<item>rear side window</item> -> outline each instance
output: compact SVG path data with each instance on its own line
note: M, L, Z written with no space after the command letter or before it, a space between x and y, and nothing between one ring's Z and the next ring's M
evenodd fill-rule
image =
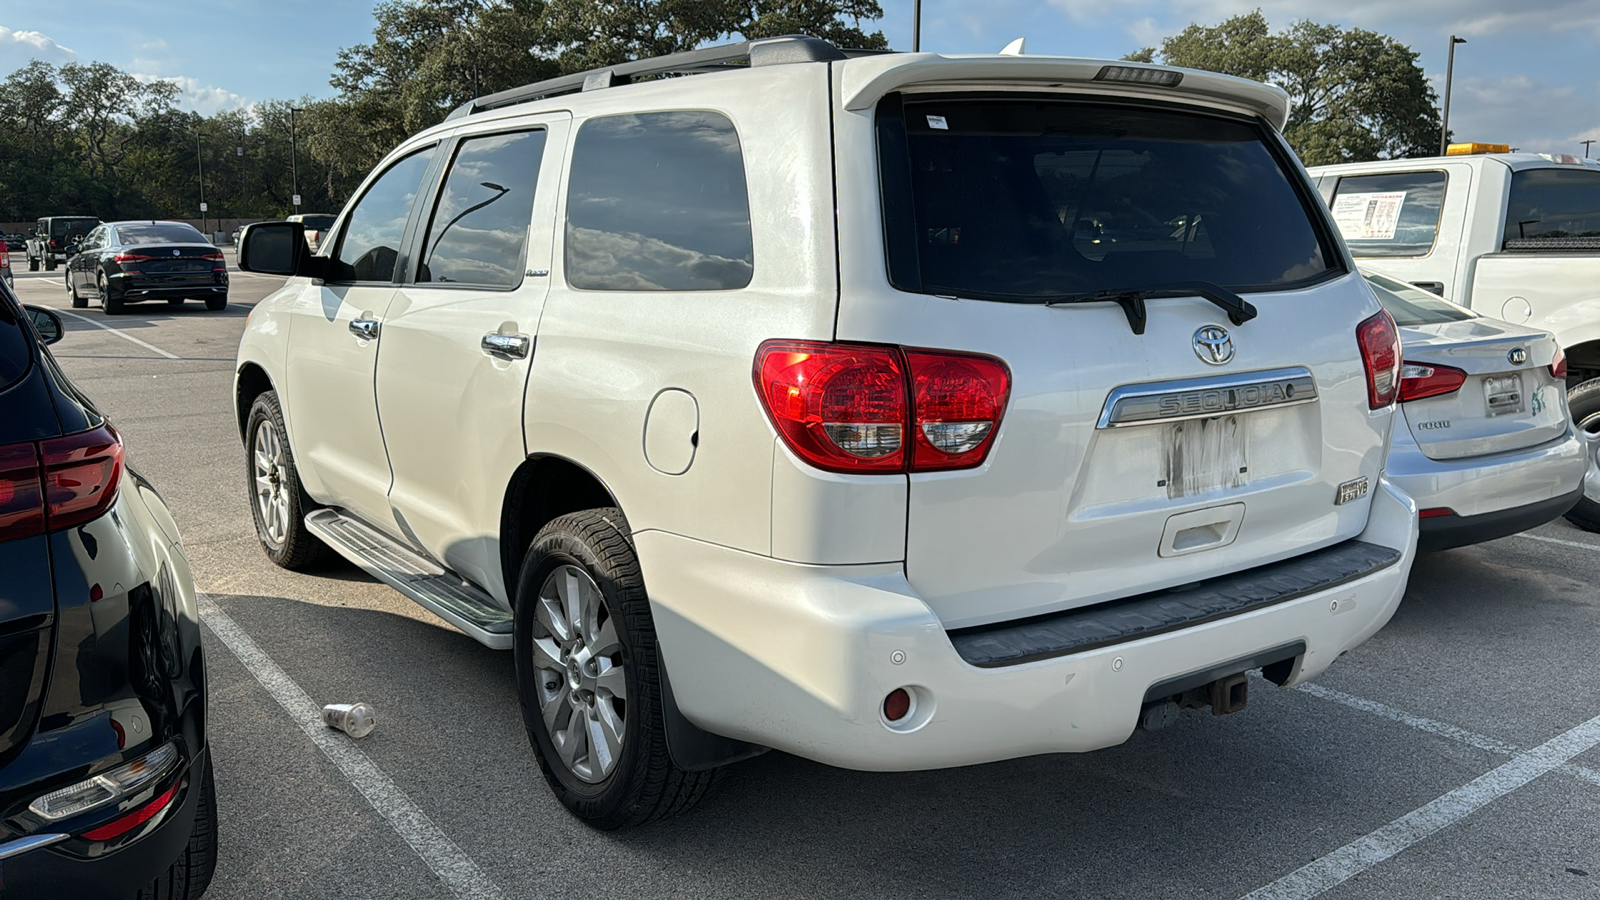
M1237 291L1291 288L1311 284L1341 266L1313 215L1309 190L1297 190L1281 157L1268 146L1268 133L1251 122L1170 110L1031 98L890 98L879 109L879 147L891 283L904 291L1038 303L1058 296L1206 281Z
M1354 256L1360 258L1422 257L1431 253L1437 236L1447 179L1446 173L1439 171L1416 172L1344 177L1339 180L1330 203L1334 220Z
M587 120L580 129L573 150L564 244L566 279L576 289L622 291L698 291L739 289L749 285L753 272L753 246L745 171L737 132L728 118L715 112L685 111L603 117Z
M405 157L385 171L369 188L351 212L336 256L339 281L392 281L408 219L435 149L431 146Z
M194 227L181 223L148 223L144 224L116 226L117 242L122 245L150 243L209 243L205 237Z
M521 283L526 255L526 243L546 132L539 130L470 138L462 142L446 176L430 224L416 278L417 282L456 283L493 287L513 287Z
M31 358L29 344L30 334L18 316L17 307L0 296L0 391L9 387L28 371Z
M1504 236L1504 249L1600 249L1600 172L1561 168L1538 168L1513 173Z

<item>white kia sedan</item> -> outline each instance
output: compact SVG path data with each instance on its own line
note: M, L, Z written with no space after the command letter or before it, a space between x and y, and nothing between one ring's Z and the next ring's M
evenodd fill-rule
M1367 282L1400 327L1403 361L1399 401L1403 416L1395 420L1386 467L1386 476L1416 500L1421 520L1419 550L1443 550L1511 535L1563 516L1582 496L1587 465L1586 440L1571 423L1565 393L1566 359L1551 333L1485 317L1404 282L1366 271Z

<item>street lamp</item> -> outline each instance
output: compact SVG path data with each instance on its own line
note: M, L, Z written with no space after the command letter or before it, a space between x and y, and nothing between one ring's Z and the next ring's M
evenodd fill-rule
M301 110L291 106L289 107L291 130L291 159L292 181L292 202L295 214L300 212L300 195L298 189L297 156L297 140L295 118L296 113Z
M202 216L202 233L207 232L208 220L207 213L208 209L204 194L204 181L201 134L198 124L195 130L197 154L197 169L199 184L199 205Z
M1590 157L1590 146L1596 142L1600 142L1595 139L1588 139L1580 141L1584 146L1585 150L1584 158L1587 159Z
M921 7L921 0L914 0L913 17L913 41L912 52L920 52L920 29Z
M1443 106L1439 156L1446 155L1448 143L1448 124L1451 90L1453 75L1453 58L1456 45L1466 43L1466 39L1451 35L1448 53L1447 70Z

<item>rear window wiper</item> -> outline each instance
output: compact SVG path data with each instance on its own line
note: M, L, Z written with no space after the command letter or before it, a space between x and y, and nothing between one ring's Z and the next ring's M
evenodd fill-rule
M1123 308L1134 334L1141 335L1145 332L1147 313L1145 300L1154 298L1200 296L1227 312L1232 323L1239 326L1256 317L1258 309L1233 291L1211 282L1189 281L1142 288L1107 290L1060 296L1045 302L1046 307L1093 302L1114 302Z

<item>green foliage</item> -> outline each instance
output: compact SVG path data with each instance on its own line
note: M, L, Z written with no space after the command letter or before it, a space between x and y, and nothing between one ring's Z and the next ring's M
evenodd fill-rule
M1273 34L1260 10L1208 27L1195 24L1162 41L1160 48L1145 48L1125 58L1220 72L1274 84L1289 92L1294 104L1284 135L1307 166L1436 154L1440 127L1436 95L1417 62L1418 54L1392 38L1370 31L1302 21Z

